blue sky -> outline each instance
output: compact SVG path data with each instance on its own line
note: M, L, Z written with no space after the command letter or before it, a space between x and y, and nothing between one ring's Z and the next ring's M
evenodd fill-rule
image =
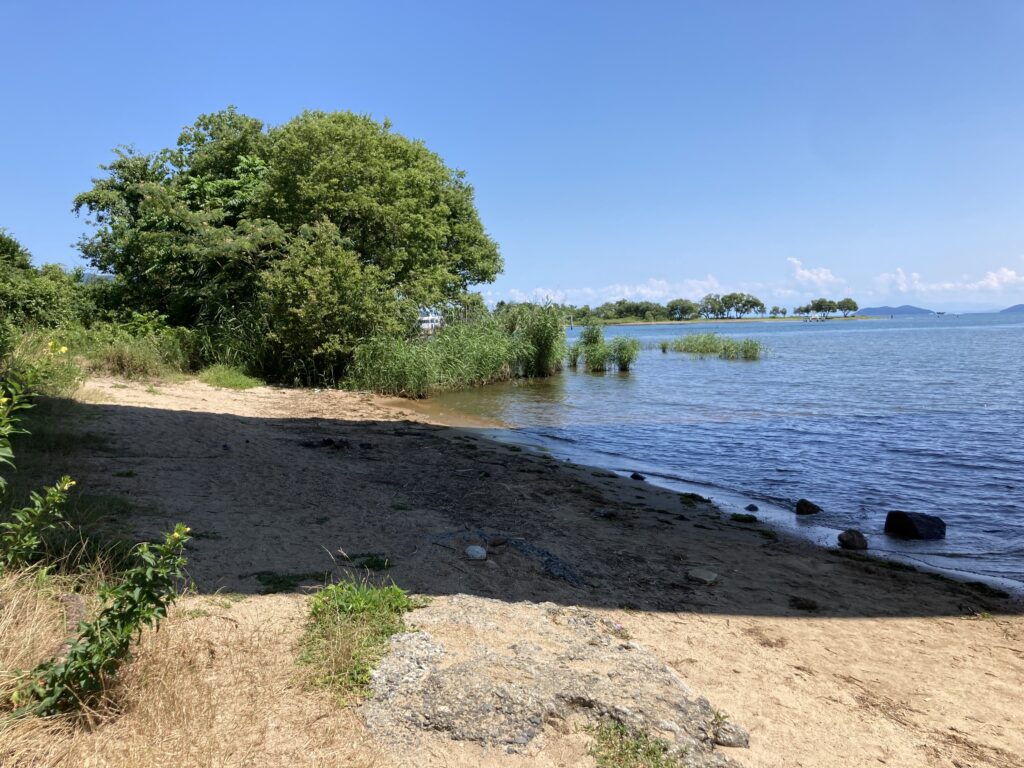
M864 304L915 303L938 309L999 308L1024 299L1024 3L944 1L780 2L343 3L31 3L0 0L0 104L0 220L42 260L76 264L75 240L85 229L69 208L117 143L152 150L173 144L182 125L229 104L275 125L306 108L350 110L392 120L396 130L424 141L454 166L468 171L485 225L502 247L506 272L484 291L489 299L547 297L591 304L624 296L662 300L714 291L746 290L789 307L817 295L852 295Z

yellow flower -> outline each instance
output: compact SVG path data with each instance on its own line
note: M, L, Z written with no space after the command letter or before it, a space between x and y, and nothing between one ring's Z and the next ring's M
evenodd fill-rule
M68 351L68 347L66 346L61 346L59 352L61 354L66 354Z

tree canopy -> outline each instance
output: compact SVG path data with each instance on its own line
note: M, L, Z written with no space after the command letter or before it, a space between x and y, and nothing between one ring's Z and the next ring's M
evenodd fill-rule
M260 121L231 108L201 117L180 133L176 146L146 155L122 146L90 189L75 197L74 211L86 215L95 229L81 240L80 249L96 269L115 276L114 286L124 307L163 314L171 324L192 327L246 327L282 354L271 357L296 361L314 349L325 357L318 366L342 370L351 357L353 345L370 333L393 332L404 322L411 327L417 307L460 302L471 285L493 281L503 266L496 243L485 232L463 173L450 168L423 144L392 131L390 124L347 112L305 112L281 126L268 128Z

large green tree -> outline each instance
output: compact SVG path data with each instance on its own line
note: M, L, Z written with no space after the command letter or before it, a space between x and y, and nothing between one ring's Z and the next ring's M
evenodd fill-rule
M283 125L267 129L262 122L230 108L201 118L180 133L176 146L148 155L121 146L91 189L75 198L75 212L86 215L95 228L79 245L95 268L113 275L121 304L128 309L163 313L173 325L259 328L262 339L299 372L304 354L317 357L333 349L330 362L319 358L313 368L340 371L365 333L412 327L416 306L463 302L469 286L492 281L503 267L498 248L485 231L476 210L472 186L422 143L393 132L389 123L346 112L306 112ZM328 312L324 304L330 299L340 302Z

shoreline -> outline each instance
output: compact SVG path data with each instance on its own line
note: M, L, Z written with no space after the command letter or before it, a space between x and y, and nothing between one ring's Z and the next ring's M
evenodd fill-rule
M184 519L196 532L187 557L197 591L167 623L168 633L188 621L228 626L208 604L226 590L257 611L288 610L278 619L294 631L301 627L303 590L326 578L382 578L437 602L497 600L513 615L530 602L591 612L612 622L752 734L750 749L730 749L728 755L749 768L877 766L879 759L892 765L931 767L935 762L998 766L1023 765L1024 737L1015 726L1024 678L1024 621L1020 604L959 583L795 541L757 525L739 523L692 496L496 441L480 426L447 427L407 404L363 393L277 389L219 390L193 381L146 384L90 378L66 422L97 439L77 441L68 456L22 453L20 471L35 479L70 466L82 490L130 501L132 513L120 521L141 539ZM570 734L548 726L534 748L518 756L470 742L429 740L422 766L520 766L593 765ZM267 588L262 573L288 579L293 594L259 596ZM372 574L353 565L368 552L388 560L387 570ZM468 543L487 546L487 561L471 562L462 553ZM402 766L407 755L384 752L377 765ZM209 619L188 612L213 611Z
M838 534L845 529L813 524L813 520L797 517L794 511L763 499L709 483L663 475L626 456L607 454L597 450L575 452L560 442L534 433L524 432L514 425L461 412L451 408L442 410L436 400L429 398L412 401L390 398L383 401L388 407L407 408L431 424L456 428L477 428L486 430L491 439L553 457L563 462L600 471L611 471L624 478L637 469L645 475L650 485L674 492L696 492L708 497L724 512L730 514L744 514L746 504L753 503L759 507L757 514L761 522L780 534L827 552L843 551L836 541ZM1005 592L1014 600L1024 603L1024 583L1014 579L935 565L907 552L870 547L858 554L871 559L899 564L966 584L980 583ZM631 466L620 466L627 461Z

